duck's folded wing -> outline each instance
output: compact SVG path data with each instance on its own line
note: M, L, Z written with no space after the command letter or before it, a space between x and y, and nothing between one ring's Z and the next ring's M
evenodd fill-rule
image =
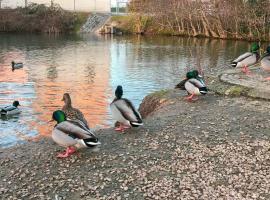
M247 52L241 55L237 58L234 60L232 61L235 62L240 62L252 56L254 54L250 52Z
M16 109L16 107L14 106L7 106L3 108L2 108L1 112L4 111L8 112Z
M74 138L83 139L84 139L92 137L92 135L90 133L79 126L75 125L76 124L69 122L71 121L66 121L62 122L56 126L57 129L70 136Z
M189 82L193 84L195 87L200 88L205 87L204 83L196 79L192 78L193 79L189 79Z
M79 119L84 123L85 123L86 127L89 129L87 120L85 118L82 112L78 109L74 108L74 109L76 112L76 118Z
M114 103L116 107L125 119L131 122L137 122L142 123L142 119L140 114L135 108L131 102L127 99L123 99L125 98L115 101Z
M95 134L91 130L83 121L77 119L75 120L70 120L72 119L68 120L67 121L75 125L76 126L77 126L81 128L89 134L87 135L89 135L96 138Z

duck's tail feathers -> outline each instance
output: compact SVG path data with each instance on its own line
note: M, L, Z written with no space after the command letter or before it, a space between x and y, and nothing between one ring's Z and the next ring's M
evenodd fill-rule
M199 88L200 93L203 95L207 94L208 92L208 91L207 87L203 87Z
M7 111L3 109L0 110L0 115L6 115L7 113Z
M131 126L134 127L138 127L143 125L143 122L130 122Z
M78 141L86 147L95 147L101 144L98 140L97 138L89 138L85 139L81 139Z
M237 62L232 62L231 65L232 67L236 67L237 66Z
M183 80L175 86L175 89L178 88L182 90L185 90L185 84L187 80L188 79L185 79Z

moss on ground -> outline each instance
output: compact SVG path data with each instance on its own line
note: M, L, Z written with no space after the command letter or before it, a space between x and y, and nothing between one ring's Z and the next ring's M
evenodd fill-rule
M169 90L163 89L164 90L157 91L150 95L152 96L159 97L157 98L162 98L166 97L166 96L169 92Z
M226 96L227 95L236 96L245 96L247 94L248 90L249 89L241 86L233 86L231 87L225 91Z

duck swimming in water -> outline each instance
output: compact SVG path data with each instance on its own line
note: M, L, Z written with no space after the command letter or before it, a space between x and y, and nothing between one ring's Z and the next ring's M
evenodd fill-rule
M15 63L13 60L11 63L12 67L12 71L16 70L14 69L19 69L23 67L23 63Z
M251 73L248 67L255 64L259 61L260 57L259 51L260 47L257 43L253 43L251 46L251 48L250 52L247 52L239 56L239 57L232 61L231 65L234 67L238 68L242 68L242 72L246 73L244 74L249 74Z
M85 124L78 120L68 120L64 112L60 110L56 110L58 111L53 112L52 119L58 122L57 123L52 132L52 138L57 144L61 146L66 147L66 151L64 153L60 153L57 157L62 158L68 157L76 151L76 148L85 147L91 148L96 147L101 144L98 139L85 125Z
M110 108L112 113L112 117L120 123L120 126L114 129L117 131L121 131L122 132L126 129L130 128L131 127L138 127L143 125L143 122L140 114L135 108L132 103L128 99L124 98L122 98L123 92L122 86L118 85L115 91L115 98L110 105Z
M270 46L268 46L264 55L262 56L261 61L261 67L264 71L269 72L270 72ZM265 78L265 80L270 80L270 77L266 77L268 78Z
M17 107L20 106L19 101L14 101L12 105L8 106L5 107L0 109L1 116L2 115L7 115L5 116L11 115L15 115L21 113L21 110Z
M89 127L88 123L84 117L83 113L78 109L72 107L72 104L70 95L67 93L66 92L63 96L62 102L63 100L65 104L62 108L62 111L65 113L66 117L70 119L75 120L77 119L81 121L85 124L88 129Z

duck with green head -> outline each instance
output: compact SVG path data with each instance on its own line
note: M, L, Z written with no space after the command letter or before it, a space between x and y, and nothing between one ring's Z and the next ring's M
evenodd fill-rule
M270 72L270 46L268 46L265 53L264 54L261 59L261 67L264 71L269 72ZM265 80L270 80L270 77L266 77L268 78L265 78Z
M19 101L14 101L13 104L2 108L0 110L1 115L15 115L21 113L21 111L18 107L19 105L20 107L20 105Z
M114 129L117 131L125 132L123 131L131 127L138 127L143 125L143 122L140 114L135 108L131 101L125 98L122 98L123 93L123 89L122 86L118 85L115 91L115 98L110 105L110 108L112 113L112 117L121 124L120 125L120 126Z
M186 78L174 87L182 90L186 90L190 96L189 96L185 98L189 101L197 100L199 98L195 98L194 100L194 97L199 95L203 95L207 94L208 91L202 76L199 74L198 70L193 70L186 73Z
M202 77L199 73L198 70L191 70L193 71L188 71L186 74L186 78L181 81L180 83L175 86L175 88L178 88L182 90L185 90L185 85L186 81L192 78L199 79L203 80L202 79Z
M198 97L194 98L195 96L206 95L208 92L208 90L206 86L203 81L201 81L195 78L191 78L186 81L184 86L186 91L191 95L185 98L186 99L189 101L194 101L198 99Z
M231 66L238 68L242 68L242 72L243 72L248 75L249 74L251 73L248 67L253 65L257 63L259 60L260 59L260 55L259 51L260 47L258 43L252 43L250 51L251 52L247 52L239 56L239 57L232 61Z
M76 151L75 147L79 148L82 147L86 147L91 148L96 147L101 144L100 143L98 139L91 130L86 127L84 123L83 123L79 120L67 120L66 116L64 112L60 110L56 110L58 111L53 112L52 119L56 121L57 123L54 128L52 132L52 138L57 144L61 146L66 147L66 149L64 153L60 153L57 157L62 158L68 157Z

